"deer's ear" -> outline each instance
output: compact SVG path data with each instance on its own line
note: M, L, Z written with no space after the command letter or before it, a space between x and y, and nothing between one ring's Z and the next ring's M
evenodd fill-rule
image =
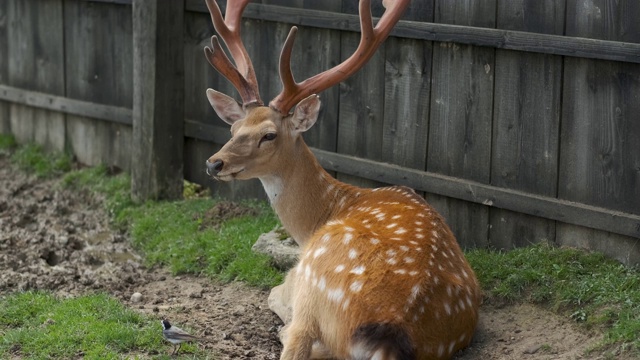
M207 89L206 93L209 101L216 113L222 120L231 125L235 122L245 117L245 112L241 104L240 104L234 99L226 95L212 89Z
M294 129L298 132L305 132L314 125L318 117L319 112L321 103L317 95L313 94L304 99L298 103L296 107L292 116L292 120L294 125Z

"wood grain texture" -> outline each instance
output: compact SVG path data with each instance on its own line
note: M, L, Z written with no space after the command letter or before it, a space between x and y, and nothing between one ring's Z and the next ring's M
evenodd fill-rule
M0 85L8 83L8 27L8 1L0 1L0 54L7 54L4 56L0 56ZM0 101L0 134L10 134L11 130L9 114L10 114L10 104L4 101Z
M12 0L7 3L8 73L8 85L30 90L38 91L61 96L65 91L64 77L63 28L62 0L56 0L44 2L34 0L18 1ZM12 103L9 114L11 131L19 143L34 142L41 144L45 149L60 151L65 149L65 120L62 114Z
M629 42L622 42L547 34L542 31L540 33L498 29L494 29L492 25L485 27L479 27L441 23L405 21L401 20L391 32L391 36L431 41L448 42L513 50L549 54L640 63L640 44ZM359 31L359 21L357 15L257 4L249 4L244 14L246 18L279 22L285 19L287 23L294 25L301 25L326 29L333 29L345 31ZM207 12L206 6L200 0L187 0L187 9L195 11ZM446 7L455 7L455 2L450 2ZM533 10L537 5L532 4L528 7ZM496 17L492 14L488 19ZM488 6L494 6L492 1ZM415 1L411 5L420 3ZM476 4L485 4L480 2Z
M555 197L557 192L558 164L558 154L562 85L562 60L559 56L496 50L496 69L491 170L491 184L498 186L548 196ZM517 0L499 3L497 25L509 30L514 30L562 35L564 27L564 1L550 0ZM490 209L490 244L497 249L507 249L539 242L555 242L555 221L544 219L500 209Z
M491 125L493 100L494 50L450 43L441 43L434 46L428 152L427 157L427 171L487 183L490 179ZM427 198L440 212L444 214L459 242L464 247L485 246L488 238L488 209L481 205L452 200L431 193ZM435 0L435 22L442 23L483 27L495 27L495 1L477 2L455 2Z
M133 4L132 18L133 24L133 79L134 83L133 102L133 142L132 155L136 162L131 164L132 186L132 197L140 202L149 199L176 199L182 197L183 173L183 122L178 120L184 118L184 41L183 36L184 6L183 1L135 0Z
M383 121L384 107L385 79L385 49L382 45L367 63L354 75L340 83L340 99L337 149L339 153L379 160L383 159L382 150L384 119ZM360 39L360 34L343 33L341 41L341 51L343 60L350 56L356 49ZM358 179L345 175L338 174L338 179L363 187L376 187L382 184L363 179Z
M71 0L65 0L65 43L74 45L65 48L66 68L65 77L67 97L103 105L111 105L123 108L132 108L133 96L133 53L131 37L132 31L131 7ZM131 171L131 125L124 126L114 123L108 123L81 116L67 116L67 143L80 162L92 166L103 164L118 167L127 171Z
M640 134L640 65L596 60L565 58L565 64L560 159L560 172L558 197L633 213L640 214ZM640 12L640 4L636 1L623 0L616 2L600 0L586 1L568 0L568 10L577 14L576 18L567 21L566 35L640 43L638 16ZM586 236L604 241L610 246L594 245L610 255L615 256L616 244L633 244L631 239L617 235L612 235L599 231L578 229L570 225L558 224L558 240L560 244L579 245L579 236ZM637 254L639 236L635 236L635 254ZM589 241L589 246L594 247L593 241Z

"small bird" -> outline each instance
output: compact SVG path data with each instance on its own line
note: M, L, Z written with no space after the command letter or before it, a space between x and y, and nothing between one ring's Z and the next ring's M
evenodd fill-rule
M165 319L161 321L163 328L163 337L174 345L174 352L170 355L175 355L179 350L183 342L199 341L203 339L189 334L183 330L175 326L171 325L169 321ZM177 344L177 349L175 348Z

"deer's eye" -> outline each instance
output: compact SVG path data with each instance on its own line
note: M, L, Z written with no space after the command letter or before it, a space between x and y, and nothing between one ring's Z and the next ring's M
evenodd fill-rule
M261 139L258 146L260 146L263 142L267 141L271 141L275 139L277 136L277 134L275 133L266 133Z
M262 139L264 141L269 141L274 140L277 136L277 134L275 133L268 133L264 135Z

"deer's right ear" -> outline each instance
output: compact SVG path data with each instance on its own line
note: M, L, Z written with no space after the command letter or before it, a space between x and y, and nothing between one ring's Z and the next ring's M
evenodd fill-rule
M239 120L245 118L245 112L241 104L240 104L234 99L226 95L212 89L207 89L206 94L211 105L218 116L224 121L230 125Z
M314 125L318 117L319 112L321 103L317 95L313 94L302 100L296 107L293 114L292 119L294 123L294 129L299 132L305 132Z

